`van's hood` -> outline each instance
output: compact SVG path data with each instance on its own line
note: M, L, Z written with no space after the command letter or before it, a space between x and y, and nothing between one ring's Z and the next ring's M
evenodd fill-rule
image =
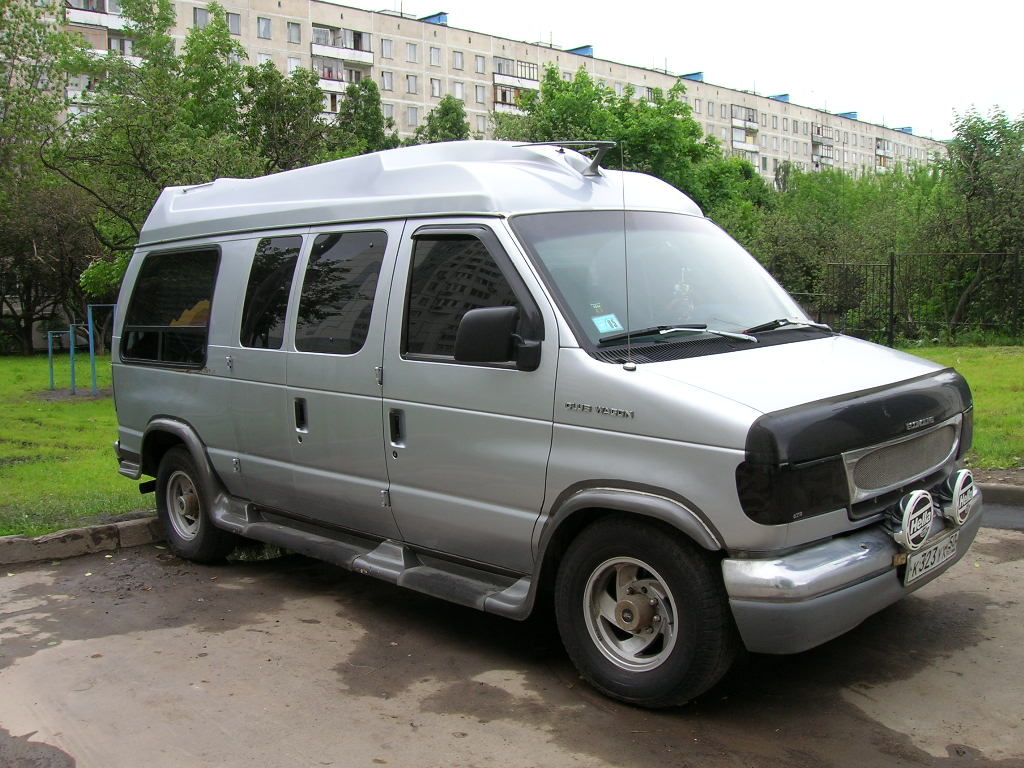
M773 412L804 404L886 386L942 371L944 366L914 356L851 337L838 336L741 350L736 352L643 365L645 373L706 390L764 413Z

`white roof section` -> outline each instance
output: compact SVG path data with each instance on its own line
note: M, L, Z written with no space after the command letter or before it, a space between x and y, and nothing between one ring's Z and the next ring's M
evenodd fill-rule
M368 154L252 179L222 179L193 187L167 187L157 200L140 234L140 245L222 234L355 221L442 215L503 215L562 210L625 209L669 211L702 216L699 206L672 186L647 174L602 170L599 175L585 175L591 159L573 150L551 146L493 141L462 141L415 146Z

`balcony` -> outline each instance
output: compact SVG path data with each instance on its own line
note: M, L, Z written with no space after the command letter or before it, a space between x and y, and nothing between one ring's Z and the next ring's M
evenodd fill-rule
M539 81L531 79L518 77L506 74L494 73L493 78L494 84L522 89L539 90Z
M894 158L896 154L891 150L885 149L881 147L876 147L875 153L877 157Z
M513 104L508 104L496 102L494 105L494 112L513 114L525 114L519 107Z
M329 78L325 78L321 76L318 82L321 90L327 93L346 93L349 83L341 79Z
M819 163L823 165L830 166L834 166L834 158L830 156L824 156L816 154L812 155L813 163Z
M121 30L125 28L125 23L121 16L100 10L92 10L69 7L66 10L68 22L88 25L105 27L109 29ZM104 8L102 4L93 7Z
M734 150L752 153L756 153L760 151L759 145L755 142L745 142L734 140L732 142L732 147Z
M732 118L732 127L737 128L742 128L750 132L757 132L760 128L760 124L755 121L749 121L736 118Z
M825 136L818 134L812 134L811 139L812 144L819 145L830 146L834 146L835 140L831 137Z
M365 51L352 48L346 48L315 43L311 43L311 54L314 56L322 56L341 60L350 65L354 64L364 66L372 66L374 59L374 55L372 51Z

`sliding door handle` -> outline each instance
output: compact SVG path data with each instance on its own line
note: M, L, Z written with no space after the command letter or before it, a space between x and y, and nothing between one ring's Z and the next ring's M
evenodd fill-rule
M389 420L390 442L395 446L404 447L405 433L404 411L400 409L389 409Z
M308 431L308 424L307 403L304 398L295 398L294 403L294 409L295 427L296 431L304 433Z

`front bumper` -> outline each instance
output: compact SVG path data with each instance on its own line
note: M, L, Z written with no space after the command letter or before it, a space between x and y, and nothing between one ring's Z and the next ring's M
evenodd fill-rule
M976 491L966 521L960 526L956 556L907 587L903 585L897 556L904 552L881 523L781 557L754 559L728 558L723 561L723 575L732 611L745 646L752 652L777 654L796 653L817 646L850 630L872 615L937 577L965 554L976 536L982 517L980 492ZM936 516L928 541L950 530L947 522Z

